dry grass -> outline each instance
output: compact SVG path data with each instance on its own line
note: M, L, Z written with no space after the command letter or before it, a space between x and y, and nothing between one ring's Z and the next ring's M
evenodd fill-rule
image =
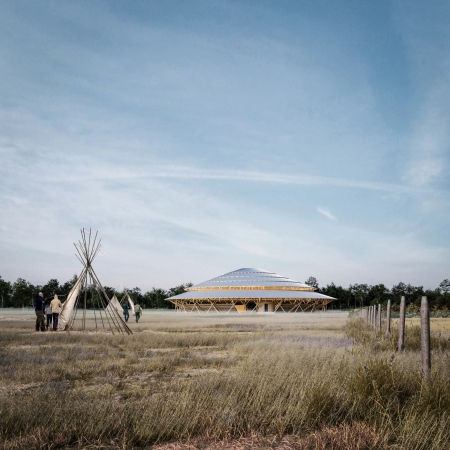
M311 433L307 437L301 438L294 436L264 436L257 434L248 437L232 440L221 441L217 442L197 439L184 443L173 443L158 445L153 447L154 450L237 450L264 449L291 450L365 450L377 448L382 449L393 449L398 447L389 445L383 441L383 438L378 435L374 429L363 424L356 423L350 426L345 424L339 427L331 428L324 427L319 431Z
M156 329L124 337L99 334L30 333L22 329L0 332L0 444L3 449L104 448L154 448L159 450L206 448L353 449L450 449L450 365L446 346L436 337L433 361L433 375L430 384L422 383L419 368L420 354L412 348L401 355L393 355L388 340L369 338L363 321L351 320L344 331L332 326L305 330L293 321L284 327L277 323L211 324L188 329L160 326Z

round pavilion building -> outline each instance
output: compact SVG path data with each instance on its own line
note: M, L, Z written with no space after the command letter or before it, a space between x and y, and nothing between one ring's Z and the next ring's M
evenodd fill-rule
M168 298L167 301L172 302L177 310L187 312L243 312L247 311L266 312L274 312L279 311L288 312L326 310L327 306L334 298L314 292L315 288L310 286L265 270L250 268L244 268L223 275L190 287L185 293Z

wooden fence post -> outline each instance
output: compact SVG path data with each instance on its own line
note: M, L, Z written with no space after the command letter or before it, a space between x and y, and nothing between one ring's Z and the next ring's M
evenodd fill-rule
M377 327L380 332L381 330L382 319L381 314L382 310L381 309L381 304L378 304L377 322Z
M376 326L376 305L373 305L372 307L373 311L372 320L372 325L375 330Z
M400 308L399 329L398 347L398 351L401 352L404 350L404 346L405 324L405 312L406 306L405 297L403 296L401 297Z
M391 324L391 300L388 300L387 304L386 317L386 332L385 334L387 338L390 334L391 330L390 326Z
M430 338L430 322L428 302L427 297L423 295L421 302L421 342L422 364L422 375L425 380L428 381L430 377L431 369Z

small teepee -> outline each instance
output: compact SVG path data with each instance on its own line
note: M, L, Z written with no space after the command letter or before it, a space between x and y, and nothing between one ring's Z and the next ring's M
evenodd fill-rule
M63 304L59 318L59 324L58 328L61 330L70 330L74 323L79 307L80 299L83 305L82 330L86 330L87 293L90 288L94 306L94 310L95 329L97 330L100 325L104 328L109 328L112 333L119 332L117 333L133 334L122 318L120 312L121 308L120 304L115 296L110 300L92 266L92 262L98 254L101 248L101 239L97 240L98 231L93 238L90 228L89 231L82 229L81 234L82 240L74 244L77 251L77 257L83 265L82 271L75 284L69 293L66 300Z
M114 294L106 308L107 310L111 310L113 309L119 313L122 311L122 307L120 303L115 294Z

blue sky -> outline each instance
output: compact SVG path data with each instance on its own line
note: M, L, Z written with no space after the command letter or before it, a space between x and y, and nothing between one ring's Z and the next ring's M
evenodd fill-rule
M33 2L14 0L0 2L0 276L11 281L20 276L38 284L55 277L64 281L80 270L72 245L82 226L99 230L105 246L95 265L104 284L115 286L168 287L188 281L196 283L242 267L260 267L303 281L312 275L321 283L384 283L389 286L401 281L432 288L450 275L450 185L449 181L450 139L450 8L449 2L273 1L49 1Z

